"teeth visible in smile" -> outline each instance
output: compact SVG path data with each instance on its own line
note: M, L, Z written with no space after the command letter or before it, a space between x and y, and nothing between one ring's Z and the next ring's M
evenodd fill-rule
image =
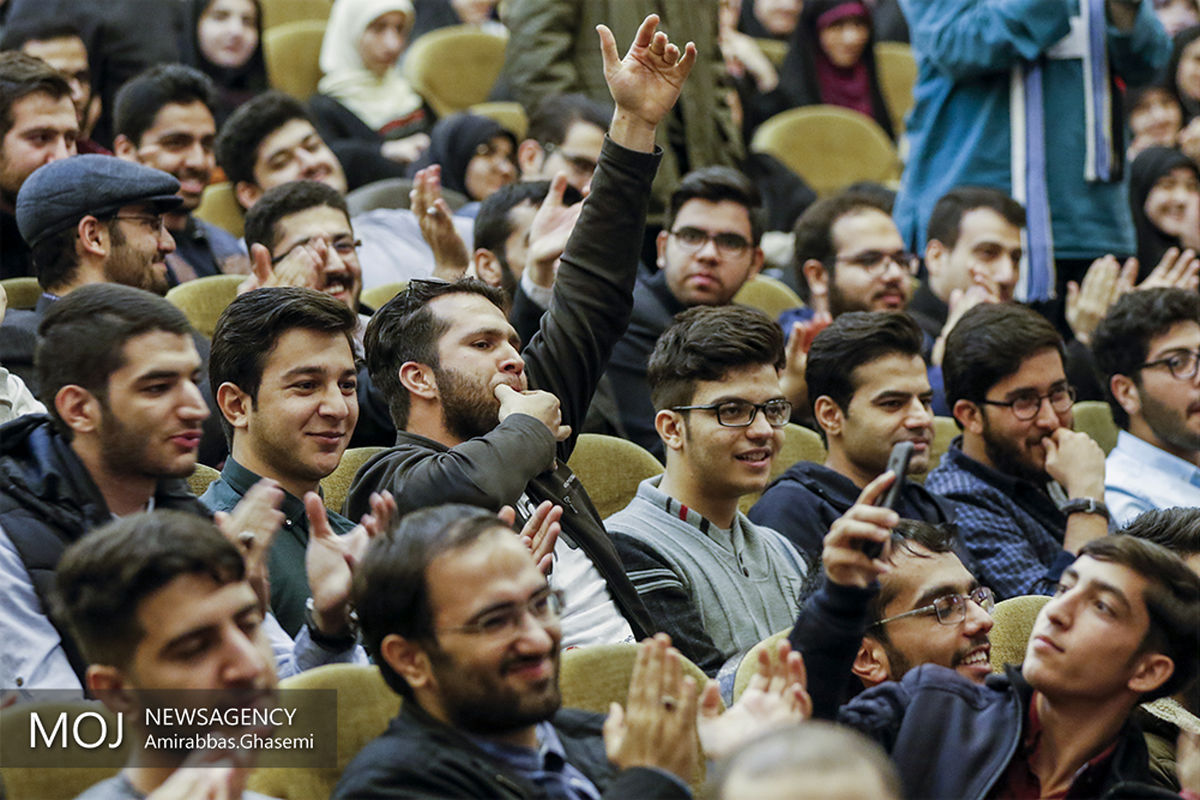
M988 663L988 655L986 651L979 649L963 660L963 665L972 665Z

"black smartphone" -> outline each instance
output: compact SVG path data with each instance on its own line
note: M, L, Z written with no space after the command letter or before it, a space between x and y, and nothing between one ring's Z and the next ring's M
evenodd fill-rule
M903 441L896 444L891 451L887 465L887 469L895 474L895 479L879 502L879 506L895 510L900 494L905 483L909 463L915 446L912 441ZM861 550L872 559L879 557L882 551L882 543L871 541L862 543Z

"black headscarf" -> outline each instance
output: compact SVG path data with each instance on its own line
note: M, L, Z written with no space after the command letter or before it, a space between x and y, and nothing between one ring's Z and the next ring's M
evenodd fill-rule
M465 183L466 171L471 158L475 156L479 146L499 136L507 137L513 145L515 154L516 138L490 118L468 113L457 113L444 118L436 124L430 134L431 143L428 149L408 167L408 176L414 175L417 171L433 164L438 164L442 167L441 178L442 186L469 196Z
M1188 167L1200 176L1200 168L1178 149L1160 146L1152 146L1140 153L1133 161L1130 167L1130 182L1129 186L1131 210L1137 235L1137 253L1139 261L1139 281L1151 272L1169 247L1182 247L1179 239L1164 232L1151 221L1145 211L1146 199L1158 180L1179 167Z
M257 9L258 45L248 61L242 67L228 68L215 65L206 58L200 48L197 31L200 18L214 0L183 0L186 4L186 16L180 44L180 61L201 70L212 79L216 87L214 114L219 128L232 112L243 103L269 88L263 52L262 33L262 8L260 0L251 0Z
M1168 64L1166 84L1179 100L1184 112L1184 126L1193 118L1200 116L1200 98L1188 97L1181 91L1177 81L1178 66L1185 48L1200 36L1200 24L1185 29L1176 34L1173 40L1173 48L1171 57Z

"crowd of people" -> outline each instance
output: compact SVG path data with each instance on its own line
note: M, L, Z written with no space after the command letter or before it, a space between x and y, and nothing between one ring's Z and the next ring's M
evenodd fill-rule
M38 301L0 315L0 707L29 705L49 688L132 715L146 691L275 690L281 680L330 663L375 671L402 700L399 715L343 769L332 797L690 798L706 759L712 798L1200 798L1200 9L1190 0L330 0L313 97L270 88L260 0L0 1L0 278L36 278ZM792 108L837 105L875 122L906 158L898 185L857 184L820 197L780 161L748 147L759 124ZM526 129L470 111L440 116L405 75L404 56L416 37L456 24L508 39L493 98L522 106ZM123 769L80 795L88 800L254 799L254 753L160 749L136 743ZM604 518L569 462L583 432L636 443L662 463L620 510ZM635 650L627 698L603 715L562 707L562 654L608 644ZM175 287L219 275L240 275L237 293L206 337L166 295ZM911 111L897 127L874 53L880 40L909 42L917 70ZM1008 599L1038 607L1022 658L993 665L993 610ZM776 318L735 298L763 274L792 287L800 301ZM326 509L322 487L351 447L372 447L338 511ZM199 212L209 187L223 180L245 219L235 234ZM1073 429L1078 401L1100 401L1118 428L1114 444ZM408 206L360 208L355 198L398 178L411 188ZM787 436L820 437L824 456L775 469ZM376 309L362 291L398 281L406 286ZM197 497L187 483L199 464L220 472Z

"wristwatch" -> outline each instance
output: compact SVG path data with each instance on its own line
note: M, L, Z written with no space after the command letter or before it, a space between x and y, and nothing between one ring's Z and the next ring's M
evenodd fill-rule
M304 612L304 622L309 631L309 636L312 641L328 650L335 651L348 650L356 645L358 633L357 615L353 612L348 613L348 623L346 631L340 634L331 636L320 631L314 617L315 604L313 598L309 597L306 601Z
M1106 505L1102 502L1090 497L1084 497L1071 500L1062 505L1059 509L1066 515L1077 513L1093 514L1102 516L1107 520L1111 520L1111 515Z

